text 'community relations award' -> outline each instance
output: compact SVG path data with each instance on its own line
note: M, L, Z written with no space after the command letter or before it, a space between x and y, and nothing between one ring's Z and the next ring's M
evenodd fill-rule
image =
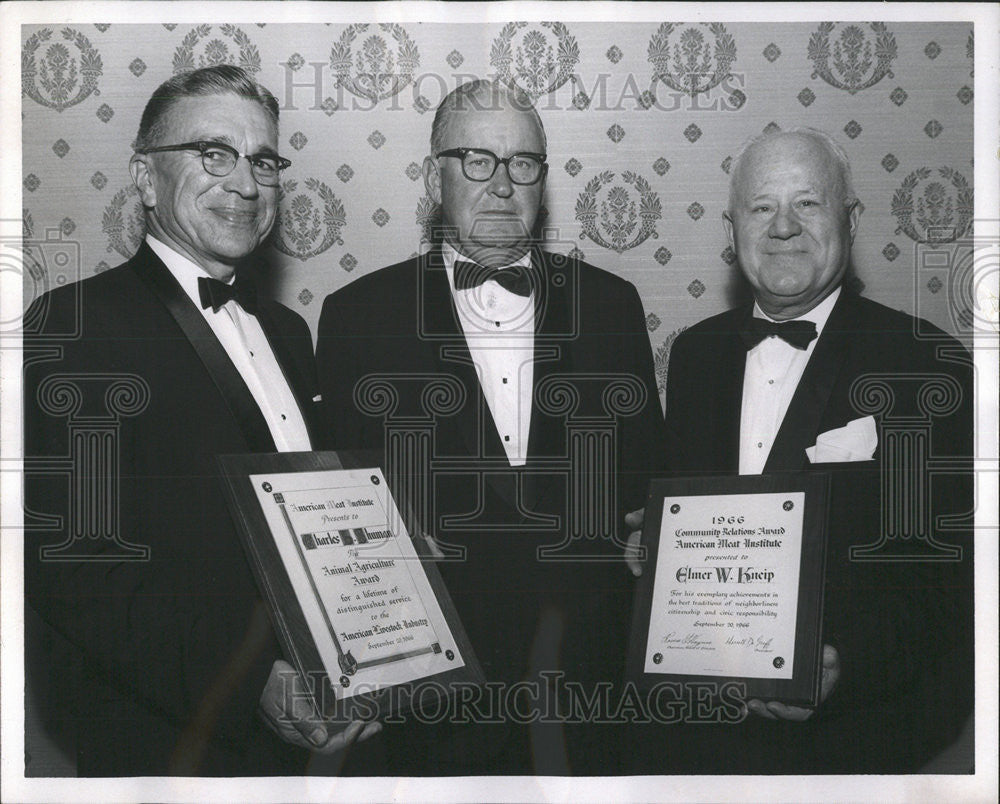
M828 487L827 475L799 474L654 480L646 508L643 543L647 551L646 569L637 587L628 665L629 677L646 688L663 681L740 684L745 698L774 699L808 706L818 703L821 653L821 629Z

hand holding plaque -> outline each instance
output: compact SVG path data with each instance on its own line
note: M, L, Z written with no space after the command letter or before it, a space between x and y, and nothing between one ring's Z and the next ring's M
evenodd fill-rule
M314 752L324 754L335 753L377 734L381 729L381 723L353 720L348 723L333 723L321 717L314 704L308 686L291 665L283 660L275 661L259 702L259 715L282 740Z
M419 684L419 696L449 697L452 682L482 682L482 673L423 540L412 540L379 466L371 454L331 453L220 456L229 504L293 672L262 699L262 713L284 738L315 750L368 735L371 730L349 722L406 710ZM305 704L300 703L303 694L285 695L289 681L306 687ZM303 709L311 696L320 719ZM328 734L321 734L330 718L334 719Z
M776 720L805 721L813 715L815 709L811 708L789 705L779 701L762 701L758 699L750 699L746 704L749 712L767 719ZM819 705L829 697L839 680L841 669L839 654L835 648L829 645L823 645L821 677L820 682Z

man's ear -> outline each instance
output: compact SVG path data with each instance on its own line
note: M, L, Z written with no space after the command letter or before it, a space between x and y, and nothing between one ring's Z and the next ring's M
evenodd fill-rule
M728 210L724 210L722 214L724 229L730 246L735 252L736 245L735 247L733 224L732 217Z
M861 205L860 200L855 199L848 209L850 235L851 243L853 243L859 227L861 211Z
M422 168L422 173L426 190L429 197L437 204L441 205L441 177L439 168L436 159L430 155L425 158Z
M131 158L129 164L129 172L138 191L140 199L144 207L152 208L156 206L156 194L147 155L143 154L134 154Z

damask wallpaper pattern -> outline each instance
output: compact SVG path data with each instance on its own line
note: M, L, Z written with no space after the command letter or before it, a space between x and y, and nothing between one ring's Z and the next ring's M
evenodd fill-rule
M38 256L25 295L115 266L131 255L143 236L142 215L126 166L142 109L153 88L175 72L215 63L239 63L276 94L281 105L280 150L294 162L281 183L279 220L264 256L271 294L303 315L314 328L325 295L365 273L401 260L425 247L436 212L424 192L419 166L427 152L433 110L446 92L472 78L494 76L523 88L535 99L546 128L550 169L541 228L548 250L577 254L634 282L641 294L661 382L669 345L679 330L732 305L744 291L721 225L731 159L742 140L768 128L808 125L827 130L844 145L853 161L855 188L865 207L854 252L855 278L869 296L963 335L962 293L954 286L956 254L972 225L973 35L971 23L687 23L511 22L504 24L97 24L23 27L23 227Z

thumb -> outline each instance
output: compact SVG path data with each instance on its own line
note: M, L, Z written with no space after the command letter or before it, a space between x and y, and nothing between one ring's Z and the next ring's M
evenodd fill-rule
M823 648L821 686L821 701L825 701L832 692L838 682L841 671L841 666L838 652L834 647L824 644Z
M642 576L642 565L639 558L642 556L641 537L640 531L633 531L628 538L625 553L626 563L629 569L636 578Z
M287 661L279 660L274 663L274 669L285 679L281 691L281 708L287 722L299 732L306 739L317 745L323 744L328 738L327 730L318 716L309 687L295 669Z
M630 530L638 530L642 528L644 517L644 508L640 508L625 515L625 523Z

